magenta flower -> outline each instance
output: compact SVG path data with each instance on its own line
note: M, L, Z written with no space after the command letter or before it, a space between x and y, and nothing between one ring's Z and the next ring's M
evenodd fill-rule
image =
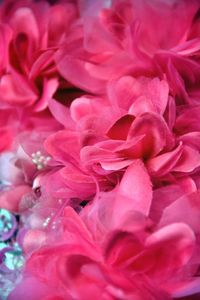
M200 0L58 0L4 0L0 6L0 207L8 210L7 214L0 216L0 237L8 231L12 233L7 239L0 240L0 298L11 300L119 300L195 300L200 298L200 228L199 224L200 216L199 194L200 186L200 104L200 66L199 62L200 40ZM11 214L16 222L15 227L5 219Z
M60 79L55 66L53 56L63 37L66 34L77 15L77 6L70 2L60 3L52 7L46 2L35 3L34 1L19 1L15 4L8 0L1 8L1 21L5 23L1 28L1 38L6 42L3 42L4 48L2 50L4 57L4 66L2 63L0 91L1 100L5 105L20 106L30 106L34 105L34 111L40 111L45 109L48 105L48 101L52 98L58 87Z

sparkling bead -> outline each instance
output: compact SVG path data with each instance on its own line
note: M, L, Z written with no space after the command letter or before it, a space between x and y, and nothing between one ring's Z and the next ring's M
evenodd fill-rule
M16 218L8 211L4 209L0 209L0 240L1 242L10 239L13 235L17 227L17 225Z
M50 219L50 217L49 217L44 221L43 226L46 227L47 227L49 223Z
M4 262L3 262L6 267L10 270L16 270L21 269L24 263L24 258L22 254L22 252L20 248L12 248L14 249L10 249L5 253L4 258Z

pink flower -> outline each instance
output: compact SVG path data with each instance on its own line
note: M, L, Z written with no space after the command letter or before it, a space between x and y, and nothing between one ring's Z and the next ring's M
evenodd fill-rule
M136 79L129 76L124 76L118 80L112 81L108 84L106 97L83 96L74 100L68 110L54 101L54 105L53 114L67 129L57 132L47 138L44 144L45 149L53 158L58 168L52 173L45 177L41 183L45 188L49 196L54 194L56 197L79 198L83 200L90 200L96 192L96 182L100 185L101 190L111 189L118 183L126 168L139 158L143 161L156 187L163 181L171 182L177 177L191 173L197 170L200 160L198 144L193 142L195 138L180 135L176 136L172 130L176 121L174 100L169 94L169 88L167 82L156 78L152 79L141 77Z
M62 299L76 299L85 300L92 295L98 299L138 299L142 300L157 299L170 299L192 294L198 292L199 280L194 277L195 263L192 257L195 249L195 235L189 226L183 223L173 223L151 233L153 227L142 214L142 210L137 210L137 203L151 201L151 195L144 195L142 189L147 191L150 187L148 180L142 182L145 175L142 165L138 164L126 171L134 174L132 185L135 184L135 189L130 190L125 177L115 192L100 193L90 205L85 207L79 217L70 207L66 208L56 226L56 230L52 230L50 226L47 232L47 240L39 249L34 251L28 260L25 271L23 280L10 295L9 300L25 296L34 300L49 296L56 296ZM36 297L30 291L28 286L33 283L37 291ZM31 240L25 238L26 248Z
M1 101L8 106L30 106L34 105L34 111L39 111L43 110L48 106L48 102L53 96L59 85L59 76L57 73L53 57L55 50L58 46L64 34L66 34L77 15L77 6L69 2L63 4L59 3L53 6L49 6L47 2L36 3L33 1L19 1L16 3L8 2L1 6L1 19L6 25L1 27L2 37L5 40L3 52L5 57L5 61L1 79L0 90Z
M151 300L194 299L200 295L199 267L200 263L200 231L199 227L200 211L199 199L200 181L199 172L200 168L199 81L200 76L199 59L200 44L199 1L173 0L114 0L110 1L74 0L45 1L22 0L18 1L6 0L0 7L0 122L0 206L20 215L20 223L24 227L18 238L27 259L19 283L9 296L8 300L87 300L95 298L105 300Z
M189 2L185 0L177 1L158 1L154 0L150 3L146 0L138 1L132 0L130 1L124 0L122 1L111 1L108 8L101 9L97 15L91 14L91 1L88 2L88 12L82 17L82 24L79 23L73 30L73 37L67 38L60 49L58 49L56 56L57 67L63 77L82 89L95 93L101 93L105 91L105 87L108 80L119 78L123 75L129 74L150 76L159 74L160 64L159 56L166 53L167 59L165 63L166 68L170 68L171 58L175 53L181 61L182 55L188 56L195 55L199 48L199 39L198 22L195 22L195 16L199 9L199 5L198 1ZM173 85L178 85L182 79L176 78L174 84L171 77L169 82Z
M2 131L10 133L5 140L5 133L0 136L2 147L6 147L1 151L3 152L0 157L1 170L0 175L0 180L4 187L0 195L0 206L14 212L20 212L30 207L34 203L30 203L30 199L34 199L34 193L32 189L33 182L38 176L37 162L34 163L33 156L39 151L45 155L46 154L43 148L43 143L46 137L55 131L61 128L60 124L53 118L48 111L41 112L36 114L26 111L26 115L21 115L24 116L21 123L19 122L20 116L20 113L14 110L1 110ZM9 124L6 126L6 121ZM11 122L12 128L10 125Z
M88 132L91 136L92 131L95 130L97 138L99 134L97 130L101 129L99 141L92 140L84 137L88 144L83 145L81 149L80 155L82 162L86 167L94 170L98 173L102 172L106 173L122 169L131 163L135 159L140 158L146 162L147 168L152 176L158 177L163 176L171 172L190 172L199 166L199 154L195 146L190 143L187 144L186 140L182 141L181 137L177 141L171 129L173 128L175 120L173 99L168 96L168 87L165 81L160 81L156 78L152 80L142 78L136 80L130 77L123 77L109 86L108 91L108 96L111 102L109 110L107 105L102 104L98 105L98 115L93 108L96 102L89 99L81 98L74 101L71 106L71 112L72 116L80 125L82 135ZM102 126L98 125L102 118L107 119Z

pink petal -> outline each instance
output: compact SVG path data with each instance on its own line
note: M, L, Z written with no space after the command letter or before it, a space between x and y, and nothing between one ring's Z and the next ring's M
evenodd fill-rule
M130 107L129 112L130 113L136 116L146 112L149 112L163 114L166 108L168 101L169 88L167 82L163 80L164 81L161 81L157 78L155 78L149 82L148 81L141 88L143 87L141 94Z
M119 79L115 81L112 81L108 83L108 96L111 103L113 107L118 107L122 108L127 111L133 102L136 98L136 97L140 96L141 92L141 87L140 80L138 80L130 76L124 76ZM121 98L122 99L124 100L122 102Z
M84 31L85 35L85 48L86 48L88 52L96 53L111 52L111 53L121 49L120 45L121 46L118 40L113 37L112 33L107 30L102 25L98 19L90 17L91 18L87 18L87 20L85 23Z
M132 164L133 160L134 159L126 159L122 160L122 159L118 161L116 160L111 161L113 160L111 160L108 162L105 161L100 163L102 167L105 170L109 170L107 171L111 170L115 171L123 169L131 164Z
M192 148L200 150L200 132L191 132L187 133L177 138L177 140L181 141L186 145L191 147Z
M37 229L32 229L28 230L23 239L23 249L25 252L26 253L30 253L39 248L43 245L45 244L46 240L46 234L44 231Z
M41 300L45 299L45 296L52 295L53 291L52 287L49 287L46 283L39 280L35 277L29 275L19 284L17 286L10 294L8 297L9 300L23 299L36 300L42 299Z
M72 165L68 164L67 165L67 166L61 169L60 173L62 178L63 178L63 184L73 191L77 192L77 196L79 193L79 197L82 199L86 198L95 194L96 190L96 186L94 181L92 177L84 173L79 169Z
M118 194L115 203L115 207L116 211L113 217L117 225L118 220L122 218L127 212L133 210L138 211L145 215L148 215L151 204L152 198L152 185L148 174L143 164L140 160L135 160L127 169L122 179L120 184Z
M180 44L176 47L175 47L171 50L173 51L180 55L186 56L196 53L194 52L198 52L200 49L200 42L199 38L194 38L196 39L189 40L184 43Z
M180 158L177 163L173 169L176 172L191 172L195 169L200 166L200 152L188 146L183 146L183 150L181 154Z
M105 83L104 81L94 77L88 71L86 67L86 63L85 61L70 55L66 54L66 52L64 48L62 51L62 49L57 52L56 57L56 61L57 67L62 76L67 80L76 86L77 86L82 89L93 93L101 93L104 89Z
M150 216L150 217L155 223L159 222L160 219L166 208L183 196L188 197L186 196L190 194L197 191L197 188L195 182L189 177L184 177L184 178L177 180L177 182L176 183L165 186L158 188L153 191L153 199L151 207ZM176 220L175 218L174 221Z
M38 112L39 111L44 110L48 105L49 100L52 98L57 89L58 85L58 80L57 78L53 78L48 80L46 79L44 79L43 88L43 93L41 97L34 107L34 111Z
M192 193L180 196L177 200L173 202L163 210L163 212L159 225L159 227L176 222L184 222L184 223L189 225L194 231L194 232L198 233L200 232L199 227L200 209L199 200L199 192L194 192Z
M115 153L114 153L109 149L108 149L101 147L101 142L100 145L96 144L95 146L86 146L81 149L80 156L81 160L83 165L90 168L94 164L105 162L109 162L108 163L117 159L117 161L121 161L121 159L119 159ZM110 149L111 147L111 143L109 143Z
M198 1L189 2L185 1L175 1L149 2L144 0L139 2L134 2L133 6L135 14L142 24L140 29L139 36L139 43L144 52L153 55L157 51L161 49L170 49L184 41L185 41L188 30L195 14L198 9ZM177 24L182 24L181 29ZM163 36L163 30L167 34Z
M110 107L107 102L104 98L93 97L85 95L79 98L76 98L72 103L70 107L70 109L71 115L73 120L77 122L81 119L90 115L96 115L97 118L98 116L98 115L103 113L106 109L109 109L110 111Z
M50 98L48 102L48 106L51 113L57 121L63 125L64 127L68 128L73 129L75 125L70 115L70 113L69 108L52 98Z
M165 153L157 156L157 157L150 159L147 163L147 167L150 173L154 176L160 176L164 175L173 170L174 167L180 158L182 154L183 150L183 147L181 143L176 149L170 152Z
M33 190L27 185L21 185L16 187L15 187L10 190L6 191L3 192L0 197L0 207L4 208L13 212L18 212L19 210L19 208L20 202L23 196L30 193Z
M46 139L44 143L44 147L48 153L54 157L57 160L64 163L65 161L68 163L70 158L70 160L78 159L79 151L78 137L76 132L74 131L69 130L65 130L57 131L56 133L51 135ZM68 149L73 149L73 153L69 154Z
M189 281L182 282L176 285L176 284L169 285L168 290L172 294L175 299L178 298L186 297L191 295L191 298L184 298L184 300L198 300L200 295L199 296L200 290L200 280L199 278L195 278Z
M21 33L22 32L26 34L31 39L36 43L38 42L39 34L39 30L37 22L35 16L33 12L30 8L26 7L19 7L21 8L17 9L12 17L11 23L17 33Z

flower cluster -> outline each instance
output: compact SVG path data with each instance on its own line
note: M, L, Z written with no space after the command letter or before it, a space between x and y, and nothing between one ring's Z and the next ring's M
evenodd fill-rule
M23 253L25 262L20 275L18 271L13 288L9 293L8 300L144 300L200 300L200 70L200 1L196 0L63 0L54 1L40 0L4 0L0 5L0 155L0 206L10 219L17 217L19 231L9 227L19 248ZM4 273L8 245L0 249L0 276Z

